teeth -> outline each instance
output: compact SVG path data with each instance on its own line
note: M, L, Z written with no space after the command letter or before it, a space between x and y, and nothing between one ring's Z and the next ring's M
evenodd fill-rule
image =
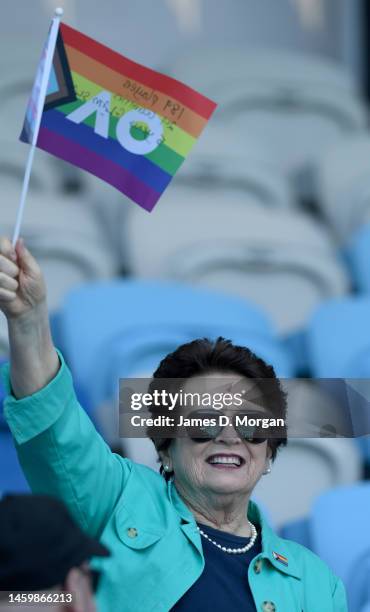
M212 464L226 464L241 465L241 459L238 457L234 456L230 457L220 456L214 456L208 461Z

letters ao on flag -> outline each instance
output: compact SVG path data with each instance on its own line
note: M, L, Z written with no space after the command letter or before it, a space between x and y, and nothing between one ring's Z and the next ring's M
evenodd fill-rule
M133 62L83 34L62 23L59 30L37 142L38 147L83 169L108 182L148 211L152 209L193 146L216 107L215 103L189 87L176 80ZM27 112L20 140L30 143L32 136L31 113Z

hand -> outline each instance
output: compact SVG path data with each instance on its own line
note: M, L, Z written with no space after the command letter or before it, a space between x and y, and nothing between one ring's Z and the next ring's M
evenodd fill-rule
M34 258L29 251L25 247L22 239L18 240L15 249L8 238L2 237L0 240L0 308L8 319L7 320L20 318L36 310L38 305L46 301L46 292L45 283L39 266Z

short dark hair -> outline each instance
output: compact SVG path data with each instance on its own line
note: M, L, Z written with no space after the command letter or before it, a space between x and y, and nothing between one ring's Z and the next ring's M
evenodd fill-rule
M274 368L246 347L235 345L230 340L220 337L213 341L206 338L198 339L182 345L163 359L154 373L150 388L155 388L155 379L186 379L212 371L229 372L238 374L242 377L262 380L269 379L268 394L264 385L260 384L262 395L266 400L266 405L272 414L285 420L287 409L287 397L275 373ZM278 449L287 444L286 428L282 428L282 438L269 438L268 443L271 450L271 459L275 460ZM167 449L171 442L171 438L152 439L158 452Z

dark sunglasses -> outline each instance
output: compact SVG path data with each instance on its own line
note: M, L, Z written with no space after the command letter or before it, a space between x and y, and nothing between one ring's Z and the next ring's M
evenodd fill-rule
M260 424L250 425L247 420L267 418L266 414L247 412L239 412L232 415L226 415L220 411L210 410L197 410L190 413L186 418L191 419L192 424L186 426L187 433L193 442L198 443L203 443L216 438L227 425L232 423L234 428L242 439L253 444L261 444L267 440L266 433L266 429ZM225 424L220 417L229 418L229 423Z

